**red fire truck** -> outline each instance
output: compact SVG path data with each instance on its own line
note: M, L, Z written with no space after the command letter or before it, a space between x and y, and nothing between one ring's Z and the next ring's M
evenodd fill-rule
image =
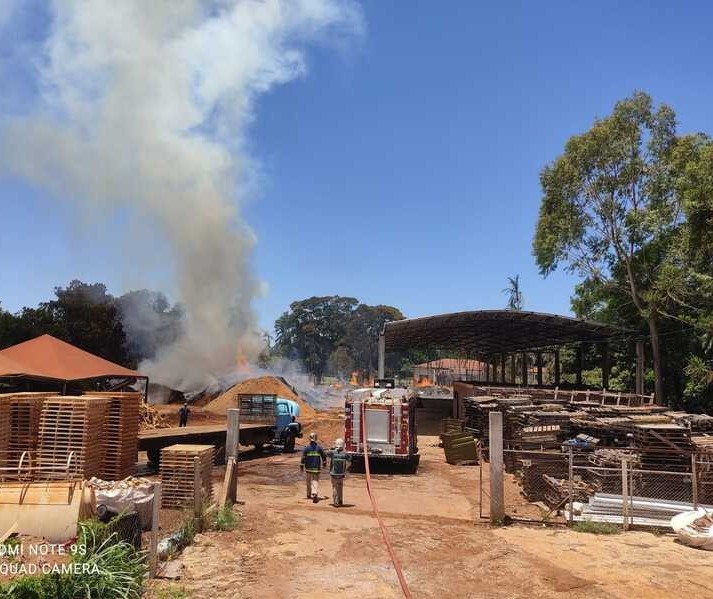
M415 473L421 458L418 454L416 424L416 404L418 400L411 392L405 389L385 388L365 388L348 391L345 404L345 450L352 456L354 465L358 467L363 463L364 455L363 428L366 427L366 443L371 464L385 462L402 465L408 472Z

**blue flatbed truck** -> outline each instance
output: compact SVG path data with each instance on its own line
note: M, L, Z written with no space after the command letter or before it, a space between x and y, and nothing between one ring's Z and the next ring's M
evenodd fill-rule
M297 419L300 412L299 405L294 401L271 395L238 395L238 404L240 411L239 443L244 446L254 446L259 449L268 444L281 445L285 453L294 452L296 438L302 438L301 426ZM146 451L149 463L154 468L158 468L160 459L160 449L175 444L213 444L216 449L216 463L225 462L225 448L227 428L226 423L216 425L195 425L140 431L138 441L138 451Z

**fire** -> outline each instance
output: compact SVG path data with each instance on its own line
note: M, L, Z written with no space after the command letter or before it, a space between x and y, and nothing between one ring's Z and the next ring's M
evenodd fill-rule
M351 385L358 386L359 384L359 375L358 371L351 372L351 376L349 380L349 384Z
M236 357L236 370L245 372L249 370L249 362L241 350Z
M434 386L428 377L429 376L420 376L418 381L415 383L415 387L425 387Z

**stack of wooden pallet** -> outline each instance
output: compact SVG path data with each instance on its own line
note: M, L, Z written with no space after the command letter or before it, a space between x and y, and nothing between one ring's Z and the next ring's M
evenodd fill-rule
M134 474L138 448L138 438L141 404L141 394L134 392L107 392L93 394L93 396L106 397L109 402L107 416L104 428L103 442L106 447L101 477L105 480L120 480ZM82 398L88 399L87 395Z
M11 420L10 415L11 405L9 401L3 401L0 397L0 468L4 468L8 465L9 451L9 444L11 432L10 426ZM0 478L2 478L4 473L0 472Z
M568 457L563 454L521 451L517 453L516 475L520 480L523 494L530 501L542 501L548 488L544 476L546 475L560 480L566 478L568 473Z
M460 419L448 418L442 418L440 424L440 433L459 433L463 431L464 425L464 421Z
M699 502L704 503L713 504L713 435L699 435L691 438L691 440L696 452L696 463L699 497Z
M685 427L675 424L636 424L634 428L634 438L637 449L641 455L642 468L648 470L690 472L690 457L691 451L690 430Z
M109 399L100 397L62 397L56 396L45 398L41 414L37 455L38 477L47 478L65 478L74 476L87 478L100 475L104 456L105 445L100 437L106 417Z
M162 449L160 454L162 493L162 508L183 508L193 503L197 486L194 484L196 467L201 488L199 490L205 503L209 503L212 498L212 487L211 474L214 456L214 447L210 445L177 444Z
M14 468L19 466L22 458L23 467L30 467L36 465L36 453L38 441L40 418L43 403L46 398L55 394L48 392L29 392L25 393L14 393L3 397L2 401L10 403L10 438L8 444L8 450L7 465Z

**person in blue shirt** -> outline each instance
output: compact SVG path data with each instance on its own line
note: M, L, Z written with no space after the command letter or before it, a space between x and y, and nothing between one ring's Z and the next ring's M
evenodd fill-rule
M334 449L327 454L330 459L330 473L333 492L333 501L332 506L337 507L343 505L343 485L349 462L351 462L351 456L344 451L345 447L344 439L336 439Z
M317 434L313 431L309 436L309 443L303 451L300 465L300 469L305 472L306 488L307 498L317 503L319 499L319 480L321 468L326 465L326 455L323 449L317 442Z

